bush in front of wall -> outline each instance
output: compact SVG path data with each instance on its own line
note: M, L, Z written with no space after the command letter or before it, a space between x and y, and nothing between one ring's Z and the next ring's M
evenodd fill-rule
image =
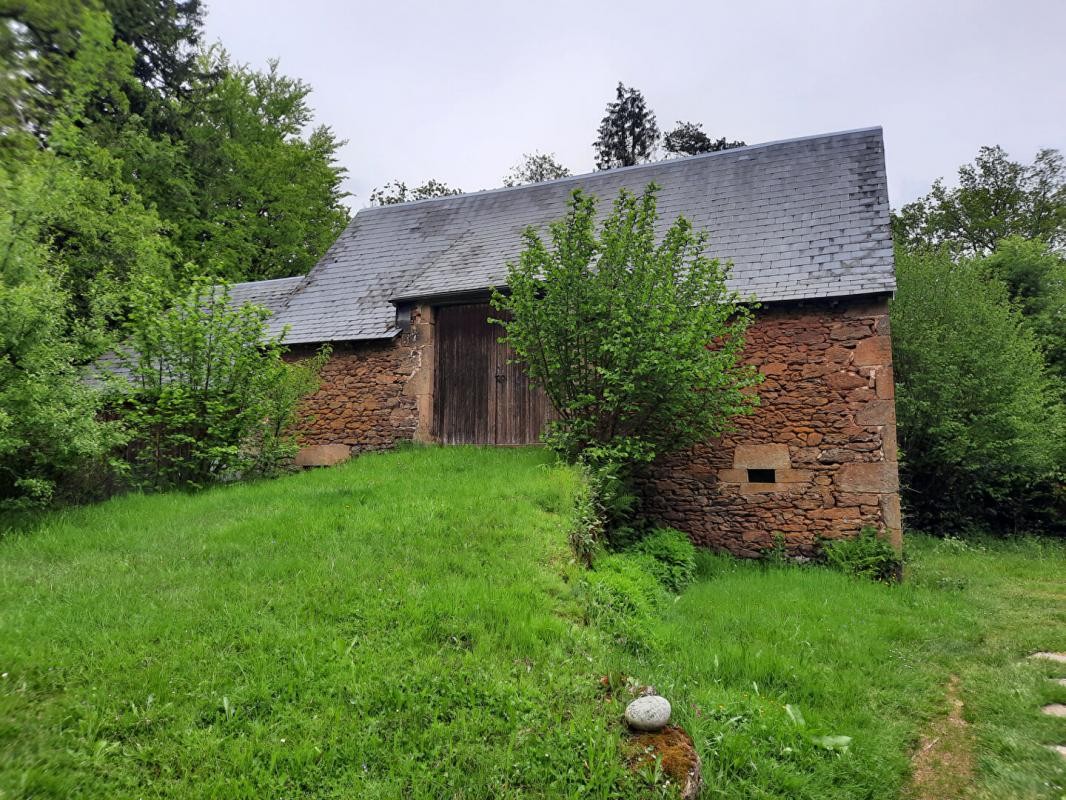
M694 580L697 568L696 557L696 549L687 535L675 529L669 528L656 528L632 547L632 551L651 557L650 568L657 579L670 593L679 593Z
M604 631L618 644L633 652L645 650L653 641L652 619L666 597L663 587L655 575L656 561L649 555L627 552L609 554L598 559L594 568L586 573L581 582L581 590L584 596L587 623Z
M847 574L888 582L898 580L902 577L903 559L889 541L879 535L878 531L872 526L864 526L857 537L823 543L822 551L829 566Z
M326 348L312 359L293 364L284 362L281 336L271 336L266 323L269 311L250 304L235 309L226 286L213 286L208 280L197 279L187 293L174 299L150 285L135 293L128 338L118 357L129 377L116 379L112 403L131 439L128 455L132 483L141 489L198 488L221 481L276 474L296 452L295 430L302 398L317 388L319 371L328 355Z

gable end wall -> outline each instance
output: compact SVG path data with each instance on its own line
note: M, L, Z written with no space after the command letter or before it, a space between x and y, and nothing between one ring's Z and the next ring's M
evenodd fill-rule
M849 537L868 524L884 532L897 547L901 546L893 376L887 299L808 302L770 306L760 311L748 335L746 357L766 377L758 391L761 403L753 415L736 420L736 430L720 439L662 459L644 489L645 513L650 519L685 530L697 544L743 556L757 556L782 536L790 554L814 555L820 538ZM775 469L777 483L763 484L748 482L748 469Z

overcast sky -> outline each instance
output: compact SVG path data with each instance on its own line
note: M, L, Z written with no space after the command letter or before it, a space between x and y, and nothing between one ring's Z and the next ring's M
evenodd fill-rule
M283 71L310 83L317 122L330 125L348 143L341 152L352 208L365 206L371 189L395 178L414 184L433 177L468 191L495 187L524 152L551 151L575 173L592 171L595 131L618 82L641 89L665 132L679 119L702 122L707 133L755 143L874 125L884 126L891 203L894 208L926 192L934 177L950 176L984 144L1002 144L1013 157L1029 161L1040 147L1066 148L1066 0L740 0L561 2L554 0L455 2L308 0L272 4L258 0L208 0L207 38L221 41L237 60L257 67L279 57Z

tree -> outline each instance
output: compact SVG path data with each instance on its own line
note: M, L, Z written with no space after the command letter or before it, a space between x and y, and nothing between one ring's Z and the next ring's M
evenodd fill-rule
M200 70L222 74L219 80L197 85L176 106L183 125L181 148L171 170L166 168L170 153L151 147L142 152L126 150L130 173L147 176L140 185L141 192L157 206L184 260L203 265L219 276L233 281L269 279L307 273L349 221L341 184L345 170L337 165L336 151L342 144L326 126L304 133L313 118L307 99L311 89L303 82L284 75L273 60L264 72L232 64L224 51L214 50L204 54Z
M199 488L222 480L273 473L297 451L294 428L301 399L317 388L317 374L329 354L326 348L311 360L291 365L282 360L282 338L270 335L265 324L270 312L256 306L233 307L227 286L212 286L206 279L195 279L187 292L175 299L148 281L138 290L128 332L129 337L119 356L131 379L116 378L113 402L132 438L130 457L134 484L146 489Z
M527 184L533 184L568 177L572 173L557 160L554 154L546 154L538 152L524 154L521 162L513 167L503 181L504 187L514 187Z
M1066 166L1060 153L1052 149L1040 150L1031 166L1012 161L1001 147L982 147L974 163L960 166L958 187L947 188L941 179L936 181L928 195L904 206L892 219L896 242L909 248L945 245L961 255L980 255L994 251L999 241L1011 236L1041 240L1058 251L1066 244Z
M171 280L174 252L163 235L163 224L154 210L146 205L120 157L94 139L90 111L102 102L112 103L120 115L126 110L123 87L131 80L132 52L126 45L114 43L106 14L84 14L77 48L64 65L66 87L49 124L46 150L26 150L10 168L22 204L18 211L24 229L50 250L52 261L62 267L56 272L71 305L72 319L83 324L94 318L121 316L124 297L135 276L149 274L165 282ZM144 131L130 126L121 137L131 151L150 146Z
M370 204L384 206L434 198L452 196L462 194L462 190L450 187L446 184L435 179L430 179L422 184L410 189L403 181L392 181L379 188L374 189L370 196Z
M675 155L694 155L703 153L714 152L745 146L745 141L729 141L723 137L716 140L711 139L703 130L701 123L695 123L678 121L677 126L665 136L663 144L666 151Z
M79 357L78 342L71 337L67 297L57 276L63 272L39 234L34 209L47 202L39 180L25 179L16 184L0 174L0 509L48 503L56 494L77 495L104 462L107 450L118 441L113 426L99 422L97 399L73 365Z
M660 133L653 112L649 109L643 96L639 90L625 87L620 81L616 91L616 101L607 104L605 115L599 126L598 137L594 144L597 169L602 170L639 164L651 160L660 138Z
M650 184L640 197L623 190L597 234L595 198L574 190L566 217L550 225L550 245L532 227L524 232L524 248L518 261L508 265L506 293L495 291L492 303L501 313L507 341L533 382L544 389L558 415L545 440L569 459L621 466L626 472L664 453L710 439L729 429L732 417L750 412L758 399L744 390L757 384L757 373L739 360L753 312L725 285L729 269L705 254L707 238L681 217L656 244L657 187Z
M199 77L196 55L196 49L200 42L205 8L199 0L103 0L111 17L116 38L132 47L136 53L134 73L139 81L166 97L178 95L188 88L193 81Z
M989 278L1002 283L1036 335L1050 370L1063 381L1066 389L1066 259L1039 240L1027 240L1014 236L1000 241L995 252L974 262L974 266Z
M1010 522L1025 514L1025 491L1053 474L1066 454L1063 409L1048 379L1035 335L1009 300L1005 285L987 279L973 264L956 262L944 250L918 253L898 252L897 260L898 293L891 305L898 416L907 509L915 527L930 530L953 530L978 521Z

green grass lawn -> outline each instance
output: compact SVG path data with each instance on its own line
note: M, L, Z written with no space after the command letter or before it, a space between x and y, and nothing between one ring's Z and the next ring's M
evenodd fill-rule
M905 790L910 752L926 722L945 711L944 686L957 673L975 743L977 797L1062 798L1065 764L1042 745L1066 739L1066 722L1040 716L1041 703L1066 700L1066 691L1047 680L1053 668L1023 659L1033 649L1066 649L1066 548L1038 541L973 548L914 537L909 581L901 586L875 585L814 568L767 567L706 555L699 582L662 610L648 649L630 653L584 622L581 577L564 544L578 478L540 451L434 447L361 458L347 466L194 495L130 496L92 507L9 521L0 554L0 797L351 797L370 798L645 797L659 792L623 769L620 743L622 698L605 699L598 677L625 674L655 685L675 703L675 717L692 733L704 762L705 798L893 798Z

